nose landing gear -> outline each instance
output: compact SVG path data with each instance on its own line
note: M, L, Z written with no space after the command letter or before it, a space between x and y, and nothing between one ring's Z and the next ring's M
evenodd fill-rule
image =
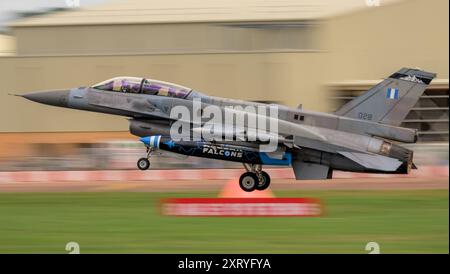
M261 165L249 164L244 163L244 166L247 171L240 176L239 183L241 189L247 192L251 192L255 190L259 190L260 191L264 190L268 188L270 184L270 177L268 173L263 171Z
M146 148L147 152L147 156L145 157L140 158L137 162L137 167L141 170L147 170L150 166L150 162L149 160L153 151L153 149L148 147Z

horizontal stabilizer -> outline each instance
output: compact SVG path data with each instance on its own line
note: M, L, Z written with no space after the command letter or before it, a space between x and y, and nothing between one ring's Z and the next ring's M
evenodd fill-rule
M402 162L396 159L380 155L372 155L363 153L353 152L342 151L338 151L338 153L351 160L368 169L371 169L383 171L396 171L402 164Z

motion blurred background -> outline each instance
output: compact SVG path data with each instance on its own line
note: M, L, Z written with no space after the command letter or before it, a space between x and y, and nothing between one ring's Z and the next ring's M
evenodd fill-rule
M419 129L419 143L413 147L417 152L418 164L448 164L449 75L448 66L449 51L448 0L349 0L343 1L321 0L293 0L273 1L251 0L210 1L140 0L115 1L101 0L77 0L15 1L3 0L0 4L0 171L37 170L133 169L137 158L144 153L144 149L128 131L127 119L100 114L60 109L32 103L7 94L43 90L87 86L115 76L139 76L183 84L211 95L265 102L278 102L294 107L301 103L307 110L332 111L405 65L438 73L437 77L406 118L403 126ZM154 162L154 168L207 167L236 167L225 162L194 159L187 165L182 161L170 158Z
M160 252L293 253L306 252L321 253L364 252L366 242L377 241L382 245L382 252L431 252L448 253L449 29L449 0L97 0L0 0L0 252L65 252L64 247L68 241L79 241L82 252ZM293 107L302 104L305 109L331 112L402 67L418 67L438 74L404 121L403 126L419 129L419 142L408 146L415 151L415 163L420 167L409 176L390 178L339 177L330 181L299 182L292 180L291 169L269 170L274 181L271 188L278 197L319 197L326 203L328 215L321 218L203 218L172 218L159 215L156 206L161 197L215 197L225 186L238 187L235 179L242 165L192 157L188 161L163 157L152 161L152 169L146 172L136 171L136 161L145 154L144 146L128 133L128 122L125 118L40 105L8 94L86 86L117 76L136 76L174 82L211 95L263 102L277 102ZM107 180L99 184L99 173ZM54 192L59 193L10 193L15 192ZM177 171L159 169L182 169Z

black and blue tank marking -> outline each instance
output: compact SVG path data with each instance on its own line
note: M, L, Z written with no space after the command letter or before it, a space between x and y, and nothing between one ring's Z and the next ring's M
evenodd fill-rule
M174 141L169 137L157 135L140 138L140 141L144 143L146 146L189 156L192 156L230 161L254 164L275 165L286 166L290 165L292 161L292 156L290 152L285 152L281 159L270 157L268 153L244 148L246 147L240 147L223 144L218 144L205 141Z

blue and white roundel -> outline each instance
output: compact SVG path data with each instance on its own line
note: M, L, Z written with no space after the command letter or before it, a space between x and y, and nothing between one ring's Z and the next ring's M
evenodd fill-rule
M399 98L399 89L397 88L387 88L386 97L388 99L393 99L395 100Z

